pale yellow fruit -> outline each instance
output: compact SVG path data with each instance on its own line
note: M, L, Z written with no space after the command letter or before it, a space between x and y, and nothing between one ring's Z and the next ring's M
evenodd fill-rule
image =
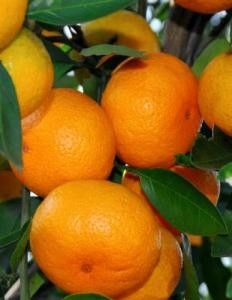
M12 78L16 91L19 103L21 115L23 117L27 116L40 106L40 105L50 92L53 84L53 77L54 75L53 66L49 55L41 40L37 36L27 29L23 29L13 42L5 49L0 54L0 59Z
M155 34L151 29L148 23L139 15L135 13L130 11L122 10L98 19L86 23L82 25L82 29L86 40L89 46L100 44L108 43L115 39L115 44L122 45L142 51L150 53L154 52L158 52L160 49L158 40Z

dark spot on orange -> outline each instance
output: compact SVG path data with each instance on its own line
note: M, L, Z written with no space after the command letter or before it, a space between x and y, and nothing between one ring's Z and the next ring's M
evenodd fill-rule
M81 269L84 273L90 273L92 270L92 266L90 264L84 263L86 264L82 264Z
M24 144L23 145L23 152L25 153L29 152L29 148L28 145Z
M185 119L188 120L189 119L191 114L190 111L186 111L185 114Z

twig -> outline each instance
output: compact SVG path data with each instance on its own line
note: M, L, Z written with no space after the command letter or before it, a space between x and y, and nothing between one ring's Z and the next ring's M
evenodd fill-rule
M22 259L19 267L20 279L20 300L29 300L30 298L29 288L28 271L27 252L26 250L25 253ZM23 189L22 202L21 221L21 226L22 226L28 221L30 213L29 214L30 202L30 191L28 190L24 187Z

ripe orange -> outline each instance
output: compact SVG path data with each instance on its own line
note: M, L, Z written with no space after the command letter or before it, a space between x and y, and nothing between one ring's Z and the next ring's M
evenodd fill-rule
M182 253L179 244L172 234L168 231L163 228L161 231L162 235L162 239L161 253L160 257L159 262L153 271L150 277L142 287L126 296L123 296L118 299L122 300L152 300L167 299L171 296L175 289L180 279L182 264Z
M195 78L188 66L177 58L168 54L159 53L148 56L148 58L143 60L139 59L130 61L117 70L112 76L104 92L102 102L102 106L112 122L115 131L117 152L119 158L126 163L135 167L143 167L147 168L156 167L169 167L174 164L174 158L176 154L189 151L194 141L200 125L200 116L198 108L197 97L198 86Z
M220 189L219 181L218 181L214 172L209 171L205 171L197 169L184 167L180 166L173 166L171 170L188 180L214 204L216 205L219 197ZM122 184L130 189L139 195L143 197L143 199L147 199L147 198L141 187L140 183L139 178L132 174L126 173L123 179ZM166 228L170 231L175 235L179 235L179 232L170 224L154 209L157 219L160 224L161 225ZM189 235L191 241L193 245L201 245L201 237Z
M7 170L4 170L0 171L0 202L11 199L20 197L21 193L21 185L20 183L11 171Z
M0 26L0 49L2 49L9 45L9 44L15 37L21 28L25 17L28 0L1 0L1 5Z
M212 60L205 69L200 79L199 92L199 105L201 113L204 119L208 126L212 127L214 125L218 127L222 130L228 135L232 136L232 125L231 121L232 115L232 107L229 95L231 94L232 90L232 74L231 70L232 60L232 54L230 52L221 54Z
M208 14L209 13L214 13L219 11L224 10L231 8L232 8L232 0L187 0L175 0L175 3L180 5L188 9L196 12Z
M116 40L116 44L134 48L138 50L150 53L159 52L160 49L158 39L155 34L151 29L148 23L139 15L130 11L122 10L106 16L86 23L82 25L82 29L86 40L89 46L92 46L98 44L104 44Z
M160 255L161 239L161 232L153 217L153 213L146 201L141 198L122 185L103 180L81 180L67 183L53 190L42 203L36 212L33 219L30 237L30 242L33 255L40 268L53 283L68 293L100 293L114 298L132 289L136 289L140 285L147 280L158 261Z
M29 116L29 124L27 119L23 134L23 168L21 173L14 169L15 173L26 186L35 193L42 196L46 196L51 190L65 182L77 179L102 179L107 178L112 169L115 155L115 142L113 130L104 112L98 104L86 95L71 89L54 89L45 103L46 109L41 108L35 112L36 116ZM44 111L43 116L40 111Z
M33 33L26 29L23 29L13 42L5 49L0 54L0 59L12 78L13 82L15 86L21 112L21 116L24 117L30 114L40 105L50 92L53 84L53 66L49 55L42 42Z

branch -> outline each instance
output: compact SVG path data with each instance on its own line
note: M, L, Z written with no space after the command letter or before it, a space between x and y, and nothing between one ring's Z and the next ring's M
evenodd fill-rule
M20 300L30 300L29 286L28 273L27 251L25 251L25 253L23 257L19 267L20 279ZM30 191L28 190L24 187L23 189L22 202L21 221L21 226L22 226L28 221L30 213L29 211L30 203Z

